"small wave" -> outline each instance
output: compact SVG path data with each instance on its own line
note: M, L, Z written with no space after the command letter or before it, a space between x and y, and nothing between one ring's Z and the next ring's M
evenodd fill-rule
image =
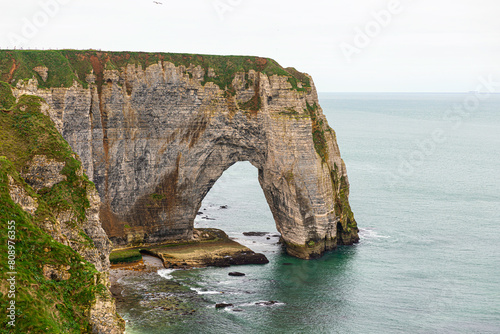
M383 239L387 239L391 238L390 236L386 236L378 234L378 232L371 228L360 228L359 231L359 237L362 239L376 239L378 238Z
M226 312L230 313L234 313L238 314L239 313L243 313L244 311L243 309L231 307L226 307L228 308L224 308L223 311Z
M156 273L162 277L166 279L171 279L174 277L170 274L173 272L178 269L161 269Z
M202 295L217 294L221 294L224 292L216 291L206 291L200 288L189 288L194 291L195 291L199 294Z
M219 286L220 285L229 285L234 283L234 281L230 281L228 280L226 281L221 281L217 282Z
M242 307L255 306L278 306L287 305L283 302L273 301L266 301L260 300L262 301L258 301L249 303L244 303L237 305Z

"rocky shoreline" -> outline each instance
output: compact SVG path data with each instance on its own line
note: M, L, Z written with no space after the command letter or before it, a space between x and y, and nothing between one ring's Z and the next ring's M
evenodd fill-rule
M133 263L112 265L110 269L110 273L109 277L111 286L110 290L112 294L115 299L117 304L121 302L123 298L122 293L124 286L120 284L120 279L127 277L137 277L145 274L146 273L151 273L156 272L160 269L164 268L161 260L157 258L152 256L144 255L142 260Z
M200 297L193 291L172 280L166 280L161 277L161 269L190 269L210 266L227 267L231 265L250 264L264 264L269 262L264 255L253 251L229 238L223 231L216 229L196 229L193 240L189 242L172 242L129 249L121 249L113 251L118 253L129 254L130 250L139 252L141 259L129 262L111 264L110 272L111 292L116 302L117 310L121 316L134 322L134 315L128 314L131 302L144 311L155 310L162 312L163 319L169 319L173 322L177 321L182 317L195 315L197 302ZM137 285L131 282L156 282L152 284L145 284L153 288L142 291L137 291Z
M199 298L195 292L175 281L166 279L160 275L160 270L165 269L161 260L155 257L148 255L143 255L143 259L134 263L122 265L113 265L110 271L111 292L115 300L117 311L132 328L143 320L149 323L154 322L154 317L160 315L165 324L181 321L184 317L195 315L197 308L196 306L199 302Z

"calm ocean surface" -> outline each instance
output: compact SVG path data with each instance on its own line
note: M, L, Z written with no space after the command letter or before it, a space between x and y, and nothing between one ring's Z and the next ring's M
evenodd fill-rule
M191 298L197 309L195 316L185 316L176 321L162 318L162 311L141 312L132 304L119 312L128 320L126 333L457 333L500 333L500 95L482 96L479 105L471 104L473 94L360 94L320 93L320 103L331 127L336 131L343 159L346 163L351 187L350 203L359 226L361 241L357 246L341 247L318 260L306 261L287 256L276 243L277 237L244 237L241 232L252 231L277 232L273 219L257 180L257 170L248 163L238 163L225 172L204 200L202 208L211 221L197 217L195 226L220 228L255 251L264 252L271 262L266 265L238 266L177 271L162 270L156 280L141 283L123 280L132 289L149 289L162 280L173 280L183 284L188 292L179 293L179 298ZM233 303L233 309L215 310L214 303ZM246 272L246 277L229 277L228 271ZM275 305L262 307L255 302L278 301ZM220 209L219 205L228 205L228 209ZM469 100L467 109L462 105Z

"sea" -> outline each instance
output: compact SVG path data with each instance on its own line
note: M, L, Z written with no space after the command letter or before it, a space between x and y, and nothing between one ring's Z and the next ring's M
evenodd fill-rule
M335 130L342 157L346 163L350 186L350 203L360 230L360 242L353 246L342 246L316 260L302 260L288 256L279 244L274 220L257 179L258 170L247 162L237 163L226 171L206 196L201 207L203 214L196 217L195 226L220 228L237 241L269 257L269 264L183 270L162 269L152 278L139 281L125 278L121 281L136 296L118 310L127 322L127 333L215 333L441 333L500 333L500 94L462 93L320 93L320 104L331 127ZM191 305L195 313L173 317L160 310L140 308L141 297L166 281L178 283L183 289L169 294ZM215 303L231 303L232 307L216 310ZM244 236L243 232L267 232L264 236ZM243 277L227 276L231 270L246 273Z

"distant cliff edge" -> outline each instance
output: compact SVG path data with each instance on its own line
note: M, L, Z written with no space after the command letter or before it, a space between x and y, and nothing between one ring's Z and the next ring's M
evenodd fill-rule
M259 170L259 180L288 253L301 258L317 257L340 244L351 244L359 240L357 226L348 201L349 187L345 165L341 158L334 131L330 128L319 104L316 90L311 77L292 68L284 68L271 59L257 57L151 53L59 50L55 51L0 51L0 80L9 84L16 100L25 95L37 95L49 105L41 111L50 117L58 130L80 157L89 179L94 182L101 198L100 219L110 239L118 245L192 238L194 219L204 197L224 171L237 161L249 161Z

